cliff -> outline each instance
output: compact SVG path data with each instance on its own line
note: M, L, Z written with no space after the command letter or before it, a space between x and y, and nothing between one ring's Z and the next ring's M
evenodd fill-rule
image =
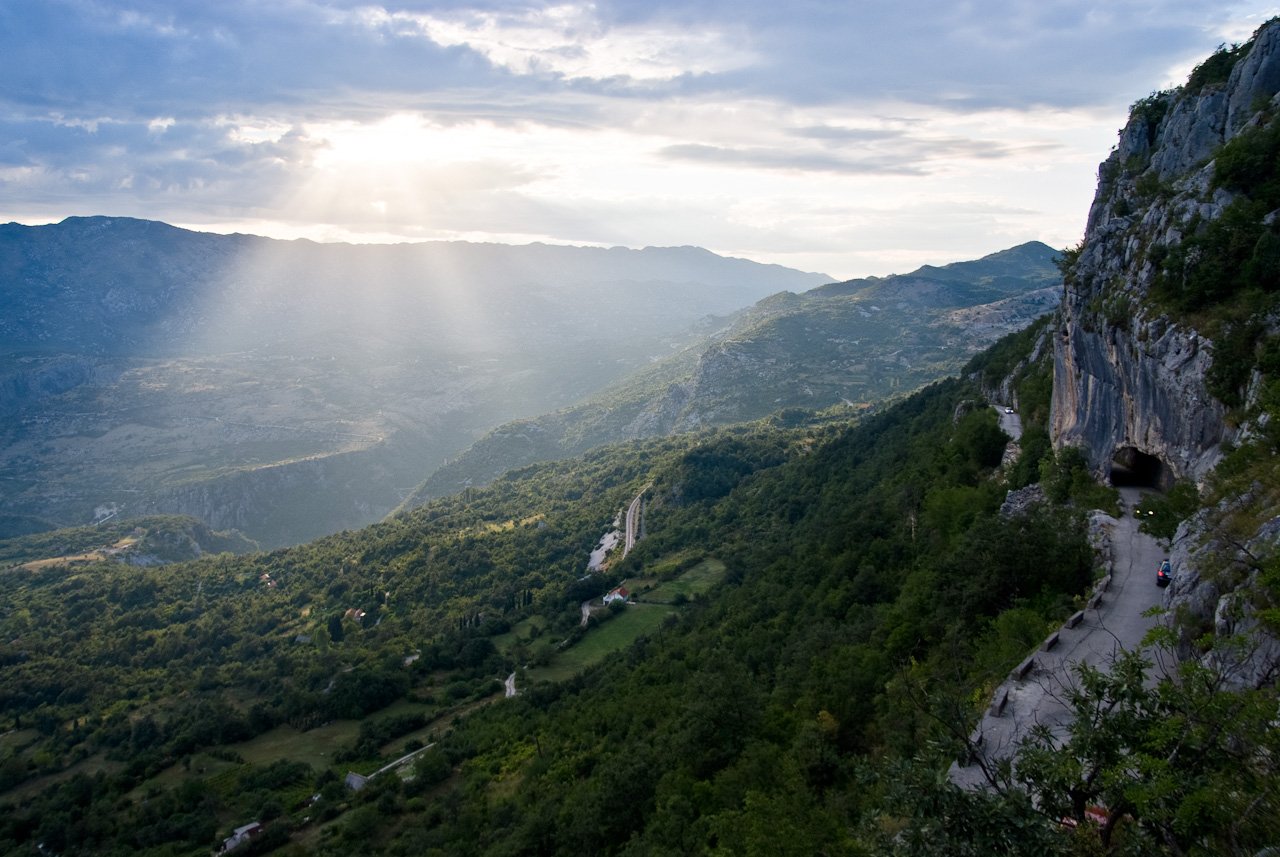
M1054 323L1051 434L1055 448L1079 446L1098 475L1115 483L1168 488L1176 479L1196 482L1209 506L1182 524L1168 548L1176 573L1163 602L1177 632L1179 657L1198 659L1238 688L1272 683L1280 666L1280 645L1266 619L1278 596L1266 575L1280 545L1280 473L1273 462L1280 439L1276 420L1280 343L1280 254L1280 168L1280 21L1270 21L1247 44L1221 49L1193 72L1185 86L1137 101L1115 148L1103 163L1083 242L1066 256L1063 302Z
M1051 430L1056 446L1080 445L1101 477L1119 475L1119 470L1146 469L1146 478L1165 485L1176 477L1203 481L1221 456L1222 443L1235 440L1238 432L1226 420L1228 408L1207 386L1216 344L1189 314L1176 317L1152 298L1153 289L1168 272L1169 253L1228 211L1241 194L1215 182L1215 156L1222 146L1268 118L1280 89L1280 28L1273 23L1260 28L1251 44L1216 55L1183 88L1138 101L1115 149L1099 168L1099 183L1084 238L1067 273L1059 329L1054 348L1055 378ZM1229 65L1225 81L1213 78Z

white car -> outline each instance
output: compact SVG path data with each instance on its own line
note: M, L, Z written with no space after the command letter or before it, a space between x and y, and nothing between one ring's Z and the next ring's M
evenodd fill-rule
M1014 410L1010 407L1005 407L1004 412L1006 414L1013 414Z

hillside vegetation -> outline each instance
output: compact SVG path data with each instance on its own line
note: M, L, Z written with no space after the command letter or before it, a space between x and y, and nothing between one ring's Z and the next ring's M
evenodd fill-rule
M6 574L4 714L14 729L6 738L5 784L23 799L2 828L11 843L54 842L66 852L155 847L160 854L201 848L268 802L274 826L325 852L369 840L404 853L590 850L687 851L789 841L817 848L877 841L862 827L869 757L907 757L937 730L930 714L970 698L970 691L1001 675L1086 586L1093 571L1078 512L1051 506L1013 523L994 516L1004 491L992 475L1006 440L973 387L951 380L855 426L754 427L609 448L580 460L525 468L486 488L436 502L366 530L256 557L223 556L151 570L111 565ZM579 603L623 579L680 580L707 556L726 570L666 605L641 602L580 624ZM650 481L645 540L604 574L583 577L587 551L623 504ZM412 781L384 777L356 796L328 787L351 766L367 773L396 754L396 740L439 740ZM284 733L322 737L333 720L364 719L326 763ZM294 798L309 788L323 792L341 823L314 837L315 809L292 811ZM604 645L584 674L559 655ZM495 704L499 679L514 669L522 694ZM755 822L778 815L814 823L771 830ZM662 621L626 631L627 617L662 610ZM594 641L615 623L624 633L619 643ZM923 681L932 686L927 704L912 691Z
M970 357L1005 334L1022 328L1057 304L1060 274L1054 263L1058 253L1034 241L972 261L924 267L912 273L826 285L801 294L781 293L758 302L700 341L569 409L500 426L432 475L405 501L405 508L474 485L484 484L508 469L536 461L565 458L611 442L741 423L782 411L781 419L802 420L827 409L846 418L957 372Z

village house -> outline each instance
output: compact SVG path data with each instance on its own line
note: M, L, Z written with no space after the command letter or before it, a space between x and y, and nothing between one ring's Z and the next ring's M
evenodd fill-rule
M225 854L246 844L261 833L263 829L259 822L255 821L235 829L232 836L225 838L218 854Z

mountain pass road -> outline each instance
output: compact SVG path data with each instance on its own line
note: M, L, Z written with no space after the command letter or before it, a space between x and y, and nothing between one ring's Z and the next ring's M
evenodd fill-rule
M1065 624L1024 662L1028 670L1019 678L1017 669L996 691L991 705L984 715L971 739L978 742L978 753L988 761L1012 756L1035 724L1046 725L1056 736L1064 736L1071 719L1065 693L1076 679L1074 667L1081 663L1105 669L1120 651L1141 649L1143 637L1159 618L1143 614L1161 603L1162 590L1156 585L1155 572L1167 552L1156 538L1141 532L1132 511L1142 498L1138 488L1125 488L1121 490L1123 511L1120 519L1101 517L1110 533L1112 573L1097 586L1087 608L1078 615L1078 624ZM953 765L949 774L953 782L972 789L985 783L981 766L975 762L965 766Z
M1019 442L1022 432L1022 427L1019 415L1006 406L997 404L993 406L998 414L1000 427L1014 442Z

